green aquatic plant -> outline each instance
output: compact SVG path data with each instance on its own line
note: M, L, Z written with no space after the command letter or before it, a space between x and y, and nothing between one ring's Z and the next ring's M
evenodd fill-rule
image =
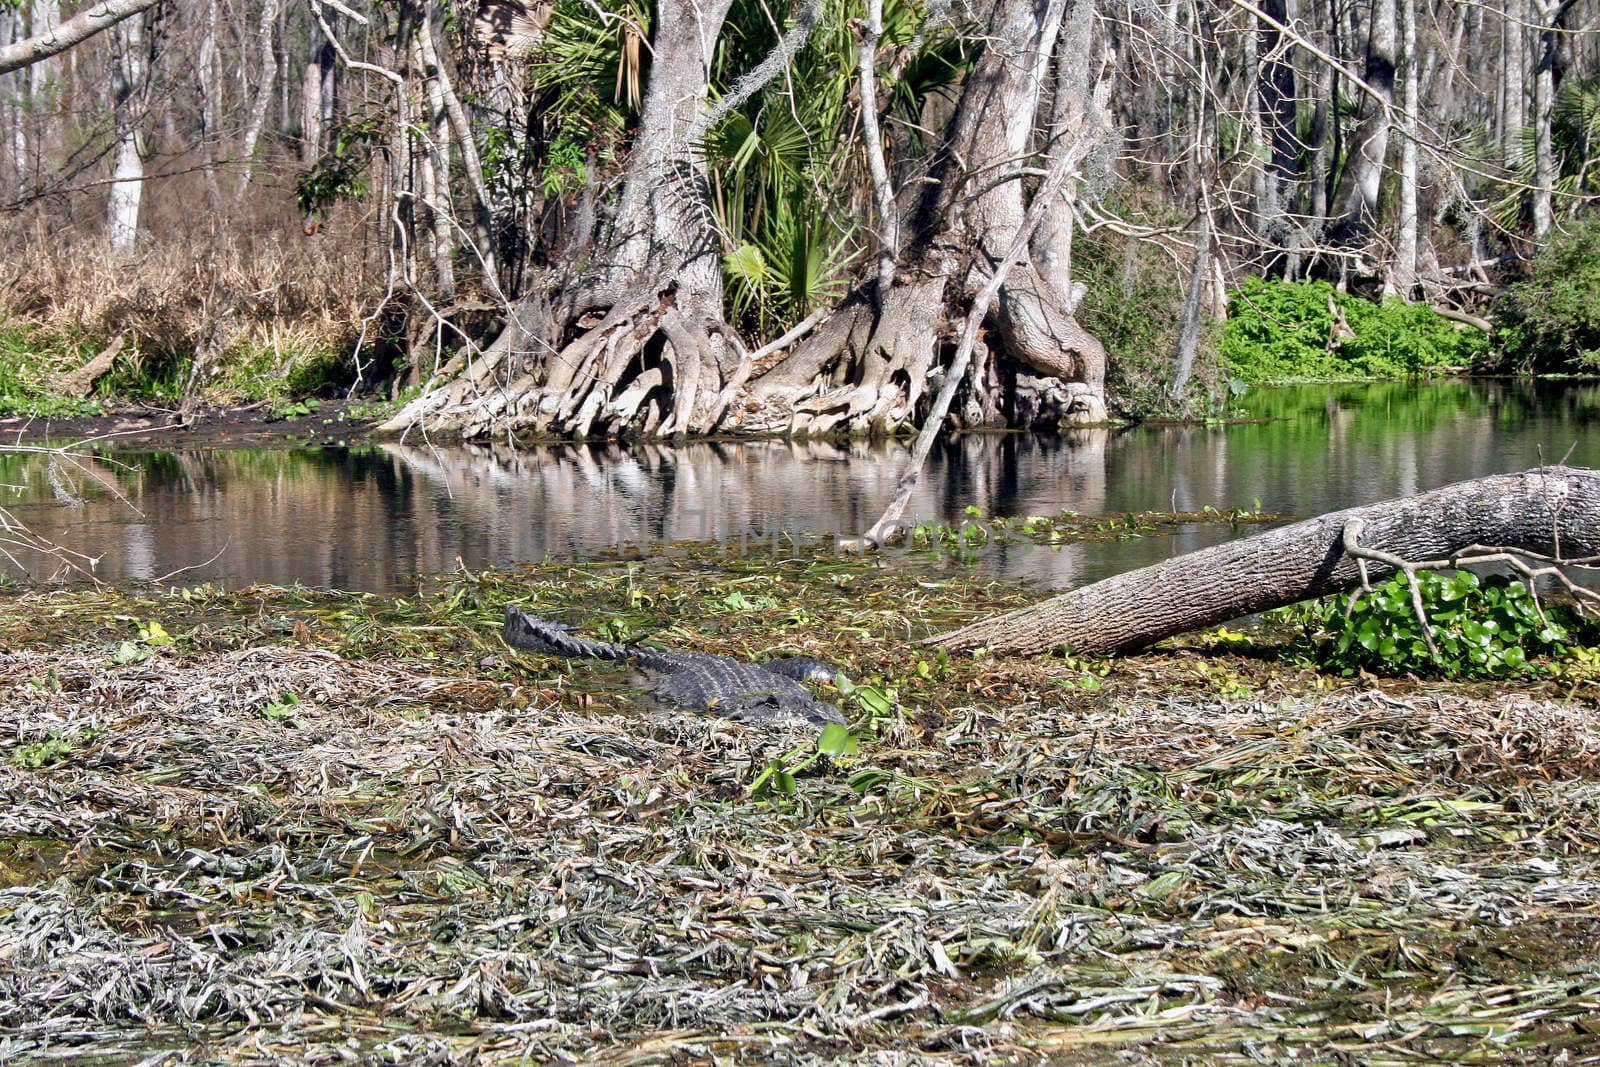
M1600 220L1591 220L1542 250L1527 281L1514 285L1496 304L1494 312L1503 361L1516 369L1537 372L1594 372L1600 368Z
M858 750L858 737L842 724L830 723L823 728L814 744L804 743L790 750L782 756L772 759L748 788L749 795L755 797L776 795L793 797L798 791L798 776L824 756L836 759L854 756Z
M279 722L291 719L299 708L301 701L297 694L290 692L284 692L275 699L263 705L260 711L261 717L269 721Z
M1287 282L1247 277L1235 292L1220 342L1222 356L1231 375L1248 383L1311 379L1400 378L1432 369L1468 367L1485 361L1491 349L1486 335L1480 330L1450 321L1425 304L1409 304L1392 298L1378 303L1345 294L1324 281Z
M269 411L268 416L269 421L285 421L309 417L320 410L320 400L314 397L303 400L284 403L273 406Z
M1576 645L1591 643L1593 624L1563 606L1542 602L1524 582L1499 575L1484 577L1465 570L1446 573L1421 570L1411 579L1399 574L1371 589L1320 601L1303 618L1312 624L1319 666L1347 675L1364 670L1380 674L1458 677L1501 677L1544 673ZM1418 617L1410 581L1415 581L1426 617Z
M11 761L14 766L29 770L39 770L60 762L74 751L74 746L71 740L56 734L43 741L21 746L13 753Z

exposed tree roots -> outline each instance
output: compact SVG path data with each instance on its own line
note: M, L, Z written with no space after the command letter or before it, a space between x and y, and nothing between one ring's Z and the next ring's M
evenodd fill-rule
M921 424L953 348L943 278L925 278L892 287L881 314L870 292L856 293L787 350L753 361L739 337L703 299L691 300L673 284L620 300L607 310L576 317L577 336L559 348L547 340L555 330L528 304L517 309L502 336L486 351L452 360L434 378L439 383L379 428L392 434L416 430L447 436L663 437L716 434L821 436L838 433L884 435L906 432ZM1105 421L1100 381L1066 381L1055 376L1070 357L1049 332L1060 323L1004 312L1027 304L1001 299L990 339L1004 344L1000 351L979 343L950 418L958 428L1047 426ZM1038 351L1054 346L1056 366L1038 367L1007 356L1016 338ZM1099 345L1068 318L1079 345Z

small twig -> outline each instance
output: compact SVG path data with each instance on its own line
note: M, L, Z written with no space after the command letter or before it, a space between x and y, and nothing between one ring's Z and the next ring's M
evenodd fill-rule
M1359 519L1352 519L1345 524L1342 541L1345 552L1356 559L1361 570L1364 590L1370 592L1365 561L1371 560L1383 563L1404 574L1409 587L1411 602L1431 657L1437 660L1440 655L1422 597L1420 585L1416 578L1416 571L1421 567L1392 554L1363 546L1358 541L1366 523Z

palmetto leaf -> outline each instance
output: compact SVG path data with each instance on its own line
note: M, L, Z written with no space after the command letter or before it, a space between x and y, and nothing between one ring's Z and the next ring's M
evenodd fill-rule
M1566 82L1558 89L1551 114L1551 148L1558 170L1552 187L1558 201L1575 205L1581 200L1600 196L1600 78ZM1507 192L1493 207L1498 224L1510 229L1519 224L1528 192L1536 178L1536 153L1535 130L1531 126L1522 131L1522 158L1514 176L1520 187Z
M864 0L824 0L824 11L809 40L784 73L707 133L704 145L714 212L727 245L722 263L729 317L758 333L780 330L844 291L862 248L856 224L841 224L864 206L851 198L861 189L863 173L855 40L850 21L865 14ZM578 185L597 142L615 146L638 117L642 86L648 83L648 35L655 9L649 0L495 0L507 4L552 3L530 71L534 86L547 100L547 191L567 195ZM956 86L972 57L949 25L928 26L925 6L915 0L886 0L879 63L882 109L900 119L899 129L916 131L928 98ZM715 98L770 53L795 9L765 0L735 0L713 59L711 98Z

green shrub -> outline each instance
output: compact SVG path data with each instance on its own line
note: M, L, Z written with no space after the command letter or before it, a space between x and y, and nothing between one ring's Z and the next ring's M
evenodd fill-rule
M96 400L64 397L54 394L51 381L54 374L80 366L94 356L98 348L87 342L62 336L17 322L0 320L0 416L61 417L103 414L103 406Z
M1487 337L1480 331L1445 319L1425 304L1408 304L1393 298L1377 303L1339 292L1323 281L1285 282L1247 277L1236 292L1221 338L1221 353L1232 376L1251 382L1317 379L1398 378L1436 367L1466 367L1483 361L1490 351ZM1334 307L1339 310L1353 335L1330 347L1329 341L1335 325Z
M1173 406L1168 394L1181 305L1184 298L1182 271L1165 252L1101 230L1082 237L1074 250L1074 276L1088 287L1077 314L1081 322L1106 348L1110 388L1123 412L1139 415L1170 411ZM1210 370L1215 364L1210 336L1202 336L1202 349L1196 360L1194 391L1205 392Z
M1348 675L1360 670L1392 675L1407 674L1455 677L1491 677L1540 673L1535 657L1562 657L1572 646L1592 637L1593 626L1558 605L1544 603L1542 612L1525 583L1502 576L1481 577L1467 570L1448 573L1422 572L1416 576L1439 656L1431 654L1412 604L1410 584L1402 574L1394 576L1371 591L1324 599L1312 611L1318 630L1317 660L1322 667Z
M219 375L207 388L208 400L222 404L268 400L278 401L309 397L324 393L336 386L349 383L351 375L347 365L332 346L323 345L303 350L281 350L270 346L246 344L225 352L219 366Z
M1534 261L1530 280L1512 286L1495 306L1494 315L1503 361L1518 369L1533 372L1592 373L1600 369L1600 219L1593 219L1550 243Z

